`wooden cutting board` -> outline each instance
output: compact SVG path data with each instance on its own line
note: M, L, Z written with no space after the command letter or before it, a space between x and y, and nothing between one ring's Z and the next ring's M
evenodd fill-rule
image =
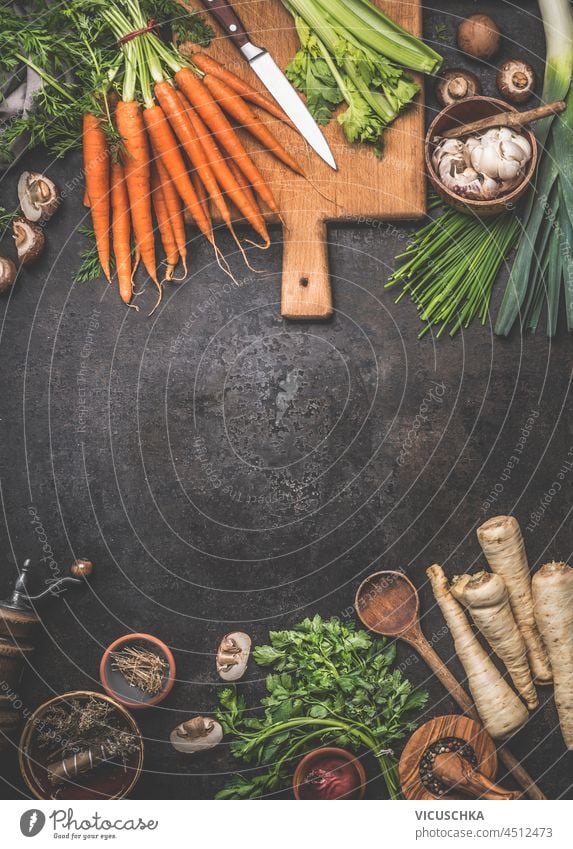
M297 176L250 140L246 145L271 187L282 213L283 223L282 316L291 319L327 319L333 310L328 268L327 223L337 221L372 226L375 219L403 219L421 217L426 208L423 145L424 133L423 94L384 133L384 158L379 160L368 145L348 144L337 121L333 121L324 129L338 166L336 172L323 162L297 133L267 115L269 127L304 168L309 181ZM277 0L235 0L234 6L255 43L266 47L282 69L297 51L298 41L292 18ZM260 90L264 89L239 52L209 18L218 35L207 52ZM412 33L420 36L422 29L421 0L374 0L386 13Z

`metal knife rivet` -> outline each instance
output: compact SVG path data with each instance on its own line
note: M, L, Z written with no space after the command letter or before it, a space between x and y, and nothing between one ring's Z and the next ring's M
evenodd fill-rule
M235 24L231 24L229 28L231 30L229 31L235 32L237 30L237 26Z

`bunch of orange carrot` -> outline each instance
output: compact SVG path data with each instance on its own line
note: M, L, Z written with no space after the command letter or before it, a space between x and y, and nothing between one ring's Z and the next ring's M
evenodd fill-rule
M194 53L190 62L174 48L163 43L147 25L136 0L126 0L122 4L112 3L103 11L125 57L120 98L116 103L108 96L107 117L86 113L82 124L87 203L90 207L98 255L105 277L111 281L111 256L113 252L120 295L126 305L132 301L134 272L140 260L156 286L160 303L164 281L173 279L174 269L180 261L187 270L185 218L190 218L214 247L219 265L231 273L215 242L211 210L216 211L245 255L233 227L233 206L262 241L262 249L270 244L264 211L280 214L272 192L229 118L246 129L270 152L299 175L303 171L252 108L252 103L289 125L290 121L278 105L203 53ZM165 274L160 280L154 235L157 227L165 256ZM113 134L119 142L116 146L108 140Z

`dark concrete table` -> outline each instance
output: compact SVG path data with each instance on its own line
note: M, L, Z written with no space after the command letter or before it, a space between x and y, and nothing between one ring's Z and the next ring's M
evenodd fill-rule
M73 286L70 278L86 241L76 231L84 216L80 156L73 155L49 169L69 196L49 231L49 246L40 267L23 276L10 300L2 299L2 509L0 598L16 575L15 564L29 555L37 564L37 585L66 568L76 555L88 556L97 564L91 589L48 604L33 669L26 669L22 687L24 705L31 709L53 694L78 688L99 689L98 666L103 649L126 631L148 631L166 640L176 653L179 680L165 705L137 714L146 738L145 772L134 795L141 798L210 798L237 767L224 745L209 756L184 758L165 742L172 727L195 711L210 712L216 701L215 647L224 632L242 627L260 644L269 630L291 625L312 612L351 617L354 592L362 578L376 568L404 568L421 591L425 631L455 674L462 674L425 581L424 568L440 561L450 573L478 566L475 527L488 516L513 511L522 524L532 564L571 557L570 504L573 434L568 406L572 347L564 328L550 344L544 336L501 340L477 324L454 339L417 338L421 325L410 303L397 304L383 285L412 228L383 223L359 229L331 228L328 239L337 311L331 323L289 324L279 317L280 232L270 252L255 259L265 274L242 274L238 289L226 283L203 242L192 243L189 281L168 288L163 304L153 317L123 309L102 282ZM551 799L569 795L571 776L549 691L540 709L511 745ZM502 55L529 56L539 69L544 40L532 1L517 7L484 1L479 10L494 12L506 36ZM458 17L477 10L471 2L442 3L425 11L425 36L434 39L444 23L446 66L463 61L451 47ZM412 681L430 690L429 714L456 712L456 706L417 658L399 645L397 658ZM25 794L13 756L2 760L3 793L9 797ZM252 663L243 689L251 704L263 693L260 671ZM384 794L372 762L366 758L371 799ZM13 203L16 173L2 181L2 197ZM485 92L495 94L493 69L481 68ZM39 170L49 161L36 151L24 163ZM561 490L546 502L561 469L566 469ZM511 461L523 432L527 435L516 464ZM429 84L429 113L436 106ZM151 286L142 306L152 306Z

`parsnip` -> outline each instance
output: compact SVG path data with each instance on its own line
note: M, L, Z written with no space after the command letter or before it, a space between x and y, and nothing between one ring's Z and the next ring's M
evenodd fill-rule
M452 578L451 594L467 608L475 624L495 653L505 665L518 692L532 711L538 706L538 698L532 679L524 641L515 621L510 605L507 588L501 576L484 571L472 575L466 574Z
M511 516L492 517L477 530L478 539L492 571L502 577L507 587L511 607L515 620L524 640L530 667L535 682L542 685L552 683L552 674L549 659L534 618L530 576L523 538L517 520Z
M475 636L461 606L451 593L446 576L439 565L432 565L427 571L436 600L443 614L453 639L456 652L466 672L469 687L479 715L486 730L496 739L505 739L520 728L528 719L528 710L501 675Z
M562 562L552 562L544 565L533 577L532 585L533 591L534 614L550 658L554 676L555 700L562 732L567 748L573 751L573 568Z

